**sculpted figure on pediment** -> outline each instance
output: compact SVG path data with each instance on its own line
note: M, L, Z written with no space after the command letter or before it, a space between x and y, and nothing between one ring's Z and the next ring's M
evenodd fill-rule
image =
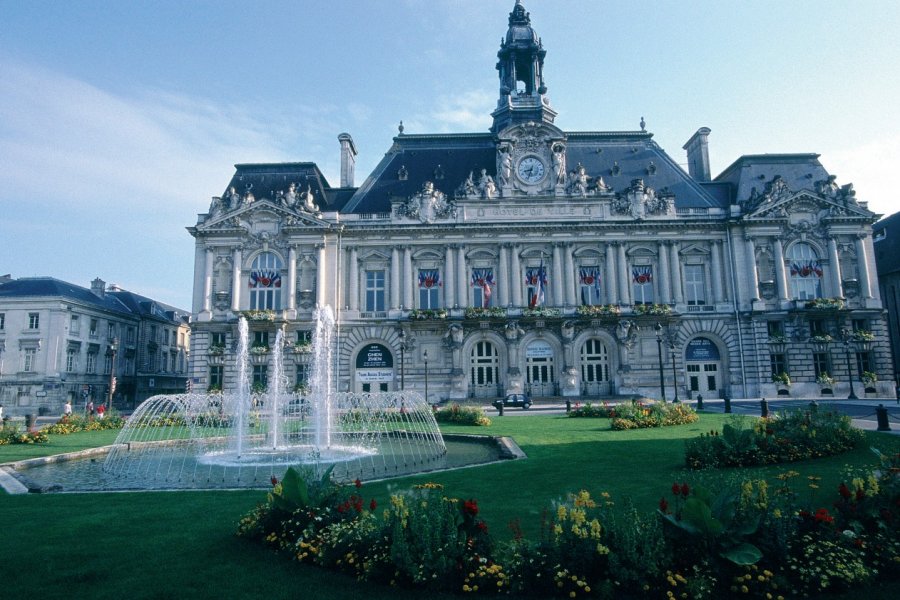
M283 192L283 202L286 206L290 208L294 208L298 201L298 197L296 191L296 186L293 182L288 185L288 189Z
M484 198L489 199L493 198L496 194L496 184L491 176L487 173L486 169L481 169L481 175L478 186L481 191Z
M500 168L500 176L502 185L509 185L511 180L512 172L512 159L510 147L506 147L501 149Z
M230 186L228 190L223 198L223 210L227 212L228 211L236 209L240 204L240 196L237 192L234 186Z
M223 201L221 197L216 197L212 197L210 206L208 210L208 215L207 219L212 219L220 215L223 211Z
M587 174L584 166L579 163L575 169L570 174L567 192L573 195L579 195L583 197L587 196L588 189L590 178Z
M566 182L566 160L565 147L561 144L556 144L553 148L553 167L557 185L564 185Z
M474 181L474 176L471 170L468 176L460 185L456 190L456 196L461 197L476 198L478 195L478 190L475 182Z
M311 187L309 184L306 191L301 194L302 198L302 210L309 213L314 214L319 214L320 211L314 201L313 195L311 191Z
M438 219L445 219L456 215L456 206L445 194L434 188L433 182L427 180L423 185L422 190L402 204L397 209L397 214L413 219L417 219L424 223L431 223Z
M665 192L657 194L653 188L645 187L642 179L635 179L629 188L618 194L611 204L611 208L614 213L630 215L635 219L644 219L647 215L671 213L674 205L674 195Z

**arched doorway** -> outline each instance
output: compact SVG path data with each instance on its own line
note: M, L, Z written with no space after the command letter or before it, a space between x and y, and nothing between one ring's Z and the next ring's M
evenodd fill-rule
M688 342L685 351L685 364L688 389L692 396L698 394L719 396L721 387L721 361L718 346L710 339L703 337L698 337Z
M543 340L534 340L526 348L526 392L533 397L550 396L556 395L556 385L554 351L551 345Z
M494 397L499 394L499 354L494 344L488 341L478 341L473 346L470 355L470 392L472 396L479 398Z
M391 390L396 379L394 372L394 364L393 355L387 347L378 343L370 343L362 347L358 352L355 363L356 369L354 388L356 392L386 392Z
M605 344L599 339L592 338L585 341L580 350L582 393L587 396L599 396L611 394L609 359L609 353Z

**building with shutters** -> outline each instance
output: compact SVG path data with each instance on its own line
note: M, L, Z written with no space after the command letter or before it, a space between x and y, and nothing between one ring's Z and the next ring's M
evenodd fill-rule
M407 134L401 126L380 163L359 186L354 181L356 149L350 134L340 134L341 172L339 186L329 183L314 163L238 164L230 182L189 230L196 242L191 373L200 388L215 389L236 385L235 340L239 316L249 317L254 384L266 385L275 333L282 328L288 341L287 372L295 386L305 386L314 308L332 306L339 326L335 354L339 390L361 392L409 388L428 393L429 401L488 399L513 393L586 400L615 396L690 397L817 396L830 394L816 380L826 373L837 381L830 393L846 397L852 379L860 396L860 373L878 373L877 393L893 395L893 375L885 320L874 271L872 225L877 219L848 184L838 184L813 154L744 155L714 178L709 169L708 128L701 128L686 142L688 173L656 143L643 124L635 131L567 131L558 127L544 78L545 50L521 1L514 4L497 57L498 96L490 131L453 134ZM792 385L780 390L772 377L785 373Z

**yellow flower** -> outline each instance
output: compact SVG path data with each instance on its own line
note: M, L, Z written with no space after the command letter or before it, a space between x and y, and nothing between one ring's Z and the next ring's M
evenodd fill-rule
M560 521L565 521L567 518L567 511L565 506L564 505L560 505L557 510L557 520Z

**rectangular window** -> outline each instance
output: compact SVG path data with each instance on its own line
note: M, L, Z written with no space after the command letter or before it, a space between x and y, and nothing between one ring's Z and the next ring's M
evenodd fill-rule
M184 345L184 333L183 331L179 331L178 336L178 345L181 347L185 346Z
M371 270L366 272L366 291L365 311L385 311L385 272L382 270Z
M252 347L269 347L269 331L254 331L253 334L253 338Z
M0 313L0 330L4 330L5 328L5 313Z
M91 319L89 329L89 337L94 338L98 337L98 319Z
M126 331L126 343L130 344L134 344L135 340L135 328L133 327L128 327Z
M169 371L174 373L175 371L176 373L176 361L177 353L174 352L170 352L169 359Z
M112 353L106 353L104 358L104 362L103 373L108 376L112 370Z
M39 313L29 313L29 324L28 328L32 330L40 329L39 328L40 321L39 317Z
M311 343L312 337L312 332L308 330L298 330L296 333L296 342L299 344L307 344Z
M870 352L856 352L857 372L857 377L861 379L861 374L866 371L873 372L871 356Z
M654 296L652 266L645 265L643 266L636 266L632 267L632 292L634 304L654 304Z
M223 378L224 366L211 366L209 369L209 381L208 390L221 390L223 386Z
M86 373L91 374L95 374L96 370L97 354L92 352L87 354Z
M126 356L125 361L125 373L130 374L134 373L134 359L130 356Z
M297 388L304 388L308 387L309 375L309 365L305 364L298 364L296 372L296 379L295 383Z
M157 356L156 352L148 352L148 372L155 372L157 369Z
M586 306L602 304L599 267L595 266L582 266L579 271L579 283L581 304Z
M830 374L830 368L829 364L828 353L823 352L821 353L813 353L813 358L814 374L817 379L824 374Z
M24 351L23 372L32 372L35 370L36 348L27 348Z
M169 330L164 329L162 333L163 335L163 345L168 345L169 343Z
M264 389L267 385L267 365L253 365L252 386L257 389L262 388Z
M226 332L211 332L211 341L210 345L224 348L226 345Z
M684 289L688 305L706 305L705 290L705 269L704 265L684 265Z
M437 309L441 307L440 300L441 296L440 289L442 283L438 269L419 270L418 280L419 298L419 309Z
M72 315L70 319L70 326L69 331L70 335L74 336L78 336L80 333L80 319L78 315Z
M149 341L153 343L157 343L157 329L156 325L151 325L150 330Z
M811 336L823 336L827 334L824 320L818 319L811 319L809 322Z
M68 350L66 357L66 372L71 373L75 372L77 365L77 355L76 351L72 350Z
M473 291L472 302L472 306L478 308L486 308L490 307L493 294L493 290L495 286L492 268L484 268L480 269L472 269L471 284Z
M111 340L116 337L116 326L114 323L110 322L109 324L108 322L107 332L107 336L109 340Z
M786 355L782 353L778 353L770 355L771 375L774 376L783 373L787 373L787 366Z
M780 336L784 336L784 325L783 321L768 321L767 324L768 335L771 339L771 337Z
M868 319L852 319L852 331L868 331Z

